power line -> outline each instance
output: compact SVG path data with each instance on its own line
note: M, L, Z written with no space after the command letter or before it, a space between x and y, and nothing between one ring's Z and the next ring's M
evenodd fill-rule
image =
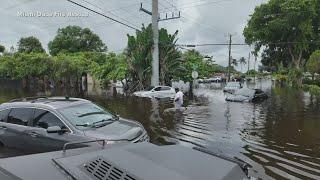
M125 8L133 7L134 6L139 5L142 3L140 2L136 3L135 3L125 6L124 6L114 9L107 10L106 13L110 12L119 11ZM144 1L148 1L146 0L141 0ZM149 2L144 2L147 3L151 3Z
M200 4L199 4L188 6L187 4L184 6L180 7L180 9L185 9L201 6L211 4L216 4L230 1L234 1L232 0L222 0L218 1L208 2ZM198 3L200 3L199 1Z
M174 5L173 0L171 1L173 2L169 2L169 0L165 0L168 4L172 6L172 8L176 10L177 11L178 11L176 6Z
M217 30L203 23L201 23L196 20L195 20L189 16L185 16L187 15L185 13L184 16L181 17L185 19L188 21L188 20L193 22L194 23L199 25L203 27L212 31L217 32Z
M203 44L177 44L176 46L188 47L191 48L195 47L212 46L228 46L231 44L227 43L207 43ZM263 45L280 45L297 44L320 44L320 41L310 41L306 42L270 42L262 44ZM231 43L232 46L250 46L249 44L243 43Z
M122 22L106 15L96 11L85 6L71 0L66 0L78 6L88 10L104 17L108 19L123 25L132 29L137 30L135 31L140 31L140 30L132 26Z
M215 0L215 1L206 2L208 1L202 1L187 3L180 5L180 7L177 7L176 5L169 3L171 5L176 8L176 10L180 9L179 10L192 8L194 7L201 6L209 4L216 4L230 1L234 1L232 0L218 0L220 1ZM165 12L164 10L169 10L171 8L165 7L167 8L163 8L165 9L161 11L159 12L161 13ZM201 4L196 4L198 3L203 3ZM168 3L168 0L164 0L167 1ZM195 5L192 5L193 4Z
M180 17L183 18L187 20L191 21L199 25L211 30L216 32L216 30L211 27L199 22L198 21L193 19L189 16L188 17L186 13L182 16ZM174 7L175 7L175 9L180 11L181 10L174 5L175 4L170 4ZM166 0L167 2L169 1L167 0ZM182 22L184 22L183 20Z
M115 14L111 11L105 13L109 13L116 17L117 17L125 22L127 22L127 23L132 25L135 26L136 26L136 25L130 22L123 18L122 18L119 16ZM91 5L92 6L97 8L101 10L102 11L106 11L104 9L86 0L81 0Z

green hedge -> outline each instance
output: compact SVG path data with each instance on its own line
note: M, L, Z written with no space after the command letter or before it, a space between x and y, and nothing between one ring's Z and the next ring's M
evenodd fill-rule
M315 85L320 86L320 79L314 79L316 80L308 79L304 79L303 82L303 84L310 85Z
M320 97L320 86L314 85L304 85L303 87L305 91L307 91L312 95L314 95Z

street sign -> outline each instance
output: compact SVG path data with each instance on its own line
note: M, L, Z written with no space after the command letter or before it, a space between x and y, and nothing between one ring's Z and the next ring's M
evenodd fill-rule
M193 71L192 73L192 77L193 79L197 79L198 77L199 76L197 71Z

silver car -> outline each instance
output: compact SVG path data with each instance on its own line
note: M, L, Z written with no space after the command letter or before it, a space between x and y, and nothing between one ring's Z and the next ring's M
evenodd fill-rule
M231 93L232 94L236 92L238 90L242 88L242 86L240 82L228 82L225 87L224 86L223 92Z
M87 100L76 98L54 97L50 98L27 98L14 100L0 105L0 143L5 146L19 149L43 152L48 151L58 150L62 148L64 144L68 142L99 139L124 140L136 143L137 142L149 141L149 137L146 131L140 123L121 118L107 111L101 107Z
M134 96L142 97L146 97L153 98L151 97L162 98L174 98L174 97L176 93L174 88L167 86L157 86L155 87L151 87L148 89L144 91L138 91L133 93Z

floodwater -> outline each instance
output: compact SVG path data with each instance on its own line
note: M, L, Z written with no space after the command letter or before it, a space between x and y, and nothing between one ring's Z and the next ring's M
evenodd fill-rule
M274 86L270 81L265 80L254 85L250 84L247 86L262 88L268 95L270 99L259 103L247 103L225 102L225 95L221 89L201 87L194 91L196 98L186 101L186 108L180 113L173 110L172 101L119 96L109 97L102 95L88 96L87 98L126 118L141 122L150 134L152 142L159 145L170 144L179 144L190 147L198 146L207 148L214 152L239 159L248 163L253 166L250 172L252 176L261 179L320 179L320 99L311 96L307 93L294 89ZM21 97L27 95L18 88L0 88L0 103L16 97ZM0 149L0 157L11 156L16 153L20 155L21 151L10 154L10 150Z

